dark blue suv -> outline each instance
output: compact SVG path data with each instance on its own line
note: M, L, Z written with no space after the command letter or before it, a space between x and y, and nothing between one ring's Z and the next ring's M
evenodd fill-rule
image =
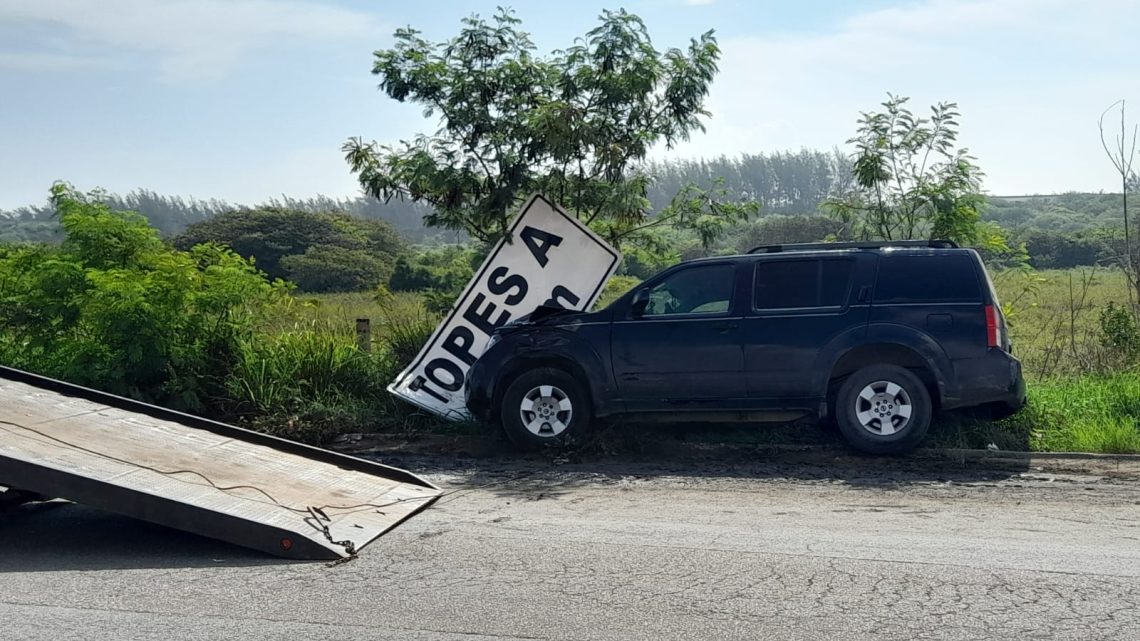
M994 289L978 253L944 241L892 243L841 243L760 247L745 255L699 259L671 267L629 292L603 310L587 313L545 307L498 329L486 351L468 371L467 404L473 415L500 424L513 441L524 446L556 441L581 432L596 417L631 414L681 421L731 420L786 421L813 415L835 421L851 446L873 454L905 453L920 444L936 410L988 405L1008 413L1024 405L1025 389L1019 360L1014 358Z

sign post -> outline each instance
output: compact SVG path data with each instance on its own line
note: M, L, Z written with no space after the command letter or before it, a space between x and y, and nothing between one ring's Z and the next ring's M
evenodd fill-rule
M390 392L424 409L454 421L467 418L463 388L466 372L484 350L494 329L545 304L578 310L590 309L621 261L620 254L581 222L538 194L529 199L503 239L498 242L419 354L388 388Z

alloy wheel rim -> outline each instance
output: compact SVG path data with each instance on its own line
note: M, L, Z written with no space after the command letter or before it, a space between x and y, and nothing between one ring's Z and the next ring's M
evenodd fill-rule
M910 397L906 390L896 383L884 380L872 382L863 388L855 400L856 417L863 429L876 436L889 436L899 433L909 426L914 407Z
M530 390L521 400L519 410L522 423L528 431L536 436L544 438L553 438L564 432L570 425L573 415L573 405L568 395L558 387L550 385L540 385Z

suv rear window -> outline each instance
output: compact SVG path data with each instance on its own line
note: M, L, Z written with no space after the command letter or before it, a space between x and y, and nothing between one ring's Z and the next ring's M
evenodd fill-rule
M846 302L854 264L852 260L832 259L807 259L803 260L788 260L762 261L757 263L754 284L754 307L761 310L829 307L840 307Z
M881 256L874 296L875 303L977 302L981 301L981 291L972 256L963 254L892 255L885 253Z

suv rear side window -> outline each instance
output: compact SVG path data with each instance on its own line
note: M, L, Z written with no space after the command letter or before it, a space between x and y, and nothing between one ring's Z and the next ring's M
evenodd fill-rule
M874 303L980 302L982 298L980 286L972 257L966 254L920 255L891 255L884 253L880 259L877 283L874 294Z
M846 303L854 265L854 261L838 259L806 259L793 260L760 261L756 266L754 285L754 307L759 310L840 307Z

